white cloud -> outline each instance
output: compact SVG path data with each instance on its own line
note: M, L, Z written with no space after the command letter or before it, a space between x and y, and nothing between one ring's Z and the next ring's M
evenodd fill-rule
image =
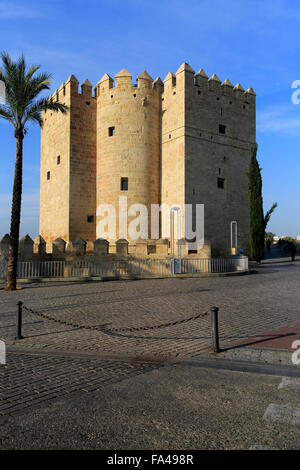
M257 130L260 132L271 132L282 133L292 135L300 135L300 105L294 105L284 105L272 106L266 109L257 112Z

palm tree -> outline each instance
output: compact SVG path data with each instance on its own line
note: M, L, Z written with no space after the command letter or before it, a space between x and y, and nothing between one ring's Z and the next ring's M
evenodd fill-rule
M68 111L68 107L61 103L54 101L50 98L37 98L42 91L50 89L51 75L47 73L36 73L41 66L27 66L23 54L15 63L11 58L8 53L2 51L1 56L3 66L0 70L0 79L4 84L5 88L6 100L4 105L0 105L0 117L10 122L14 128L14 134L16 141L16 153L11 215L10 242L6 284L4 290L16 290L16 282L20 223L22 188L23 158L23 142L24 136L27 132L27 123L36 123L42 127L42 121L41 112L45 110L50 110L65 113Z

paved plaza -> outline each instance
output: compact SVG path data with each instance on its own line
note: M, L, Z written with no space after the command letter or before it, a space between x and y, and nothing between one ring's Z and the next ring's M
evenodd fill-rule
M211 347L211 328L209 314L197 319L160 328L153 327L203 314L215 305L219 307L220 347L225 349L252 336L260 335L299 321L300 285L299 281L300 267L299 256L293 264L288 257L279 256L275 250L273 256L256 266L253 274L239 276L174 279L153 279L149 280L69 283L57 282L23 285L23 289L15 292L0 292L0 337L7 345L7 364L0 366L0 415L7 415L36 407L63 396L81 391L85 393L101 389L105 386L161 367L173 361L209 352ZM108 329L137 328L137 331L104 331L74 327L45 319L25 311L23 318L23 340L14 340L16 329L16 303L19 299L28 307L61 321L82 326Z

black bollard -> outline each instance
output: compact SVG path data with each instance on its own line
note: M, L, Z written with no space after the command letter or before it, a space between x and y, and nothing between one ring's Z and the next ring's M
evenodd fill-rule
M219 341L218 322L218 314L219 308L217 307L211 307L211 316L212 336L212 347L214 352L217 353L221 352L220 348L219 347Z
M17 305L17 333L15 338L16 340L23 339L22 332L22 307L23 303L24 302L18 301L16 305Z

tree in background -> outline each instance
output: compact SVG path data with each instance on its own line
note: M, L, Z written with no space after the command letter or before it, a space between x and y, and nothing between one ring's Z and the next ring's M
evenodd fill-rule
M270 232L266 232L265 234L265 238L266 240L270 240L271 244L273 242L274 238L277 235L274 233Z
M249 228L250 230L250 242L252 259L260 263L264 256L264 247L265 225L265 219L263 211L262 184L261 170L257 160L257 144L251 148L251 156L249 168L247 175L248 179L249 212L250 220Z
M286 237L283 237L280 239L288 242L297 243L297 240L295 238L288 236L284 236Z
M19 237L21 210L23 163L23 142L24 136L27 132L27 124L31 122L42 126L41 112L47 110L58 112L66 113L68 109L65 105L49 98L38 99L38 96L42 91L50 89L51 75L44 73L35 74L41 66L31 66L27 68L23 54L15 63L7 53L3 52L1 55L3 66L0 70L0 81L4 82L6 98L6 103L0 106L0 116L12 124L14 128L14 136L16 140L16 146L15 169L12 202L9 255L7 273L7 278L5 288L7 290L16 290L16 283Z

